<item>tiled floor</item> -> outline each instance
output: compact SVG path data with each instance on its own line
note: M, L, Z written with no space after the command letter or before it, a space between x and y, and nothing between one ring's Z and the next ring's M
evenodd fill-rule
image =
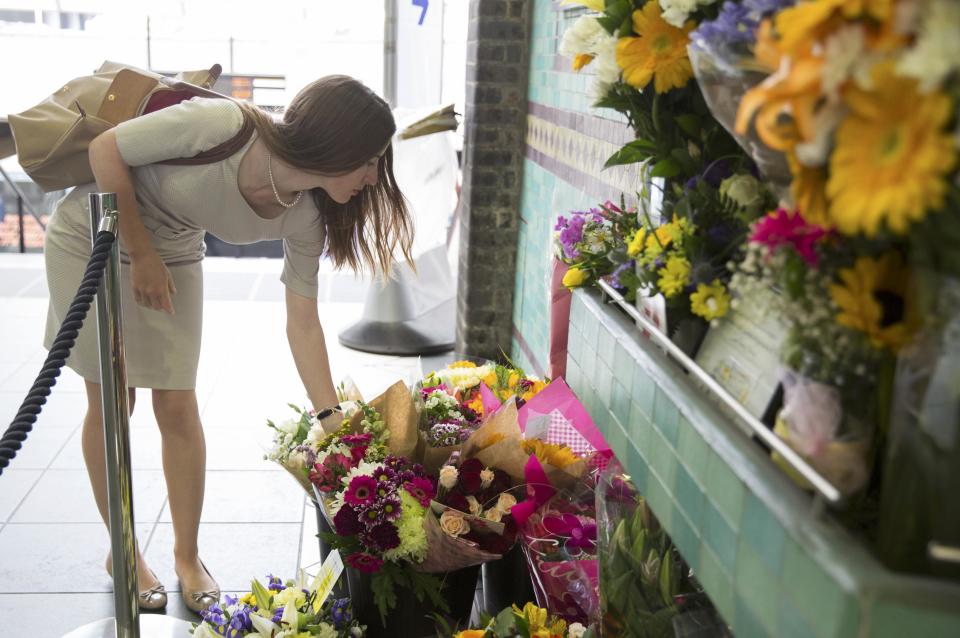
M204 341L197 388L208 446L206 499L200 529L201 555L225 592L247 589L250 579L270 572L286 576L318 560L315 514L291 477L261 457L271 437L264 420L288 417L287 402L307 404L286 340L279 260L210 258L205 263ZM54 637L113 613L112 585L102 565L110 543L96 510L84 468L80 445L80 423L86 402L81 379L66 369L22 450L0 478L0 616L3 636ZM41 255L0 254L0 428L10 423L46 355L41 343L46 307L46 289ZM158 434L150 406L149 391L140 391L131 424L135 515L137 534L150 564L170 592L180 591L172 566L172 532L161 463ZM349 374L369 399L400 378L410 382L421 374L420 359L363 354L340 347L335 335L360 317L366 285L351 275L323 272L321 281L320 308L335 380ZM173 592L166 613L185 619L198 620ZM428 369L447 357L421 364Z

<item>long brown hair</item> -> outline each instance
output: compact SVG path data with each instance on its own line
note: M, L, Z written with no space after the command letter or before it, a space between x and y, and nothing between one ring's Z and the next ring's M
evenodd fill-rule
M367 162L386 146L386 150L378 164L377 186L365 188L345 204L336 203L322 188L312 189L311 194L326 226L327 250L338 269L348 264L355 272L365 265L375 272L387 273L392 263L394 251L398 244L405 259L409 262L413 231L409 212L393 173L392 139L396 126L388 104L371 90L355 79L341 75L331 75L312 82L298 93L284 113L282 121L277 122L258 108L248 104L240 105L252 116L260 136L273 154L294 167L329 175L346 174Z

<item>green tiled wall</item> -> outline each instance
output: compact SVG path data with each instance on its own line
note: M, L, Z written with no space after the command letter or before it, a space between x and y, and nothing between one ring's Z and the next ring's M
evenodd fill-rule
M567 381L578 395L725 619L731 624L738 638L761 636L784 638L941 637L960 636L960 587L890 573L827 515L814 510L811 499L788 480L753 442L710 402L676 364L645 340L619 309L604 307L596 291L576 291L571 311Z
M510 350L515 362L531 371L546 367L549 361L549 281L552 259L552 229L558 214L596 206L599 202L597 196L588 194L529 159L524 164L522 206L514 300L514 324L537 362L530 361L518 340L514 339ZM587 90L592 79L588 73L579 74L565 70L554 70L557 47L563 33L581 11L575 9L559 10L551 0L535 0L533 9L528 96L529 102L557 109L595 116L627 124L620 115L610 110L599 111L591 108ZM621 193L611 190L609 198L618 199ZM596 171L601 170L602 164L597 164Z

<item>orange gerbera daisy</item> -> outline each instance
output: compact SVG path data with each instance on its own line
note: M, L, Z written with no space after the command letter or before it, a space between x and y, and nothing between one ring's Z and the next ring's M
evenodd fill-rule
M689 20L681 30L663 20L658 3L652 1L632 13L633 29L637 37L624 37L619 40L616 50L617 63L623 70L624 81L638 89L644 89L653 78L655 91L661 93L685 86L694 73L687 52L690 31L695 28L695 23Z

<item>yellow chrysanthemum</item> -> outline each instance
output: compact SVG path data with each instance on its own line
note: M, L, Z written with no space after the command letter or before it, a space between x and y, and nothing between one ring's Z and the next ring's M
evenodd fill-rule
M830 285L831 297L840 310L836 318L837 323L866 334L874 346L879 348L886 347L895 352L908 343L918 327L918 320L910 293L911 276L898 253L889 252L877 259L870 257L859 257L852 268L842 269L838 275L842 283Z
M729 309L730 297L725 287L717 278L709 285L699 284L696 291L690 295L691 309L693 313L709 321L720 318L726 315Z
M562 284L569 289L573 289L584 284L588 278L588 272L572 266L564 275L562 280Z
M468 407L478 414L480 417L484 417L484 412L482 396L478 393L472 400L467 403L467 407Z
M824 35L833 28L832 19L838 15L848 19L867 18L880 22L885 22L893 16L894 0L808 0L780 12L776 18L776 29L780 36L780 50L792 53L811 42L821 40Z
M593 61L594 55L583 53L575 55L572 63L572 67L574 71L579 71Z
M239 598L239 602L245 604L252 606L256 606L257 604L256 598L252 592L248 592Z
M793 152L787 152L787 159L792 176L791 187L791 195L795 205L802 216L807 222L829 229L832 225L829 219L826 192L826 174L823 167L808 167L800 163Z
M837 129L836 146L830 158L830 175L827 185L830 218L840 231L847 234L863 233L874 237L883 222L895 233L904 233L910 224L942 206L947 188L946 176L956 163L957 151L949 133L944 130L952 115L953 103L947 95L939 92L919 94L914 80L901 78L894 73L893 63L883 63L874 72L874 90L868 92L852 86L844 96L850 112Z
M694 73L686 51L690 33L695 27L695 23L689 20L681 30L669 24L662 17L658 2L647 2L643 9L635 10L632 15L633 29L637 36L621 38L617 44L616 53L617 64L623 71L624 81L639 89L646 88L652 77L656 93L661 93L685 86Z
M448 368L474 368L478 367L476 363L470 361L464 360L460 360L449 364Z
M539 439L526 439L522 441L522 446L525 453L535 455L541 463L545 463L561 469L575 463L580 460L576 455L569 447L565 446L547 443Z
M669 299L680 293L689 281L691 270L691 264L685 257L673 256L668 258L664 267L660 270L658 282L658 287L661 293Z
M638 256L643 249L646 236L646 229L640 227L631 238L628 244L627 251L629 256L634 258Z

